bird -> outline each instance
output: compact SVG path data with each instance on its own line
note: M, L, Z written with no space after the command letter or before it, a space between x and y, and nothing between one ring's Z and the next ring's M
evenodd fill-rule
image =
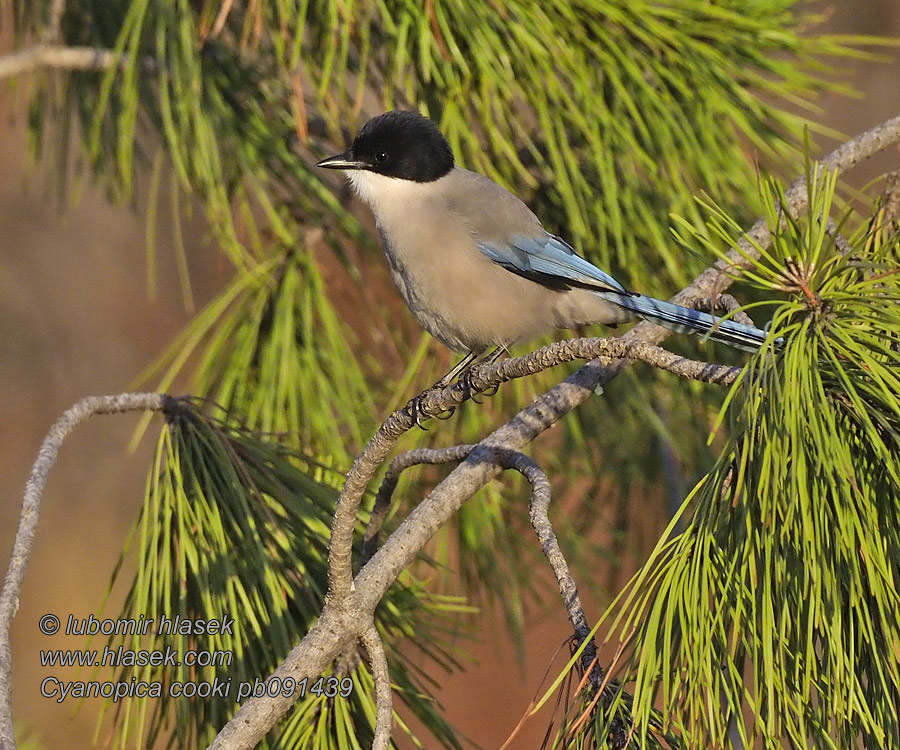
M433 120L413 110L394 110L373 117L361 128L346 151L317 162L316 167L343 171L356 193L373 213L393 282L418 323L444 346L467 355L435 385L446 385L494 348L493 358L517 342L531 339L552 330L599 324L611 326L641 317L679 332L702 333L712 341L755 352L768 339L765 331L630 291L609 274L582 257L563 239L545 230L536 215L519 198L489 178L457 166L449 143Z

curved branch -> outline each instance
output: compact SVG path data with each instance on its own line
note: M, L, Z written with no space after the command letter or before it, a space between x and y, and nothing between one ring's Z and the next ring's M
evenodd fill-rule
M0 748L15 748L12 719L11 688L12 667L9 634L10 624L18 609L19 597L35 536L41 502L48 477L64 440L74 428L95 414L111 414L141 410L163 411L170 399L161 393L125 393L120 395L89 397L78 402L64 413L50 429L42 444L25 487L22 508L10 562L0 594Z
M529 457L518 451L496 449L493 453L494 458L503 468L517 470L532 486L532 496L529 506L530 521L556 578L560 593L579 645L589 636L590 627L580 602L577 588L550 522L548 513L551 496L551 487L545 472ZM424 464L435 465L464 459L476 447L472 445L458 445L442 449L416 449L401 454L392 461L380 486L366 532L361 565L366 564L376 550L378 535L391 503L391 496L403 471L414 466ZM596 648L592 642L585 648L582 662L586 670L591 670L595 665ZM598 667L595 684L599 685L604 675Z
M578 359L614 361L621 359L644 362L686 378L730 386L740 374L741 368L691 360L653 345L628 340L624 337L607 338L583 338L556 342L524 356L476 366L468 380L479 392L511 380L538 373L551 367ZM400 436L414 425L408 406L391 415L382 425L357 458L349 471L337 503L329 546L329 590L327 600L338 601L350 593L352 582L352 536L360 503L367 484L393 448ZM445 388L428 390L421 399L420 405L427 413L438 414L462 403L467 397L467 388L458 382Z
M464 459L474 447L473 445L458 445L443 449L432 449L424 448L407 451L394 458L386 472L376 496L365 533L360 565L361 568L369 561L376 550L379 534L391 505L392 496L401 475L407 469L421 464L435 465Z
M614 378L626 367L626 360L592 361L519 412L512 419L485 439L415 508L348 586L343 579L350 571L350 543L359 502L370 479L412 421L408 415L398 411L385 422L354 463L347 476L332 531L329 578L331 589L320 619L272 674L279 677L313 677L321 673L345 645L357 637L369 625L371 614L385 592L440 527L500 469L490 459L492 447L518 450L588 398L597 386ZM223 728L210 747L219 750L253 747L294 702L288 697L249 699ZM758 257L757 248L746 238L723 259L703 272L672 301L689 307L696 300L725 290L748 261L743 256ZM900 139L900 115L851 139L820 161L818 168L828 167L843 172ZM669 334L665 329L642 322L621 338L630 345L659 343ZM809 201L804 179L794 182L786 194L787 209L794 214L804 209ZM768 247L772 238L763 219L746 234L759 247Z
M591 629L580 601L577 587L549 519L549 505L551 497L550 485L546 475L534 462L522 453L516 452L510 456L515 456L516 466L532 484L533 492L529 508L530 520L557 581L558 587L574 631L577 646L584 644L581 656L581 665L583 672L582 684L589 681L595 693L592 706L601 701L605 709L609 709L615 697L614 692L607 689L614 664L608 670L600 666L598 649L591 635ZM625 736L628 732L620 717L614 717L609 731L618 736Z
M551 498L550 484L545 473L539 466L522 454L518 453L524 460L519 471L531 482L533 490L532 499L529 505L529 515L532 526L556 578L560 593L579 645L589 637L590 627L582 606L576 585L549 519L549 505ZM597 650L592 641L585 648L582 655L582 665L589 671L594 664ZM598 678L595 682L595 688L602 680L602 671L598 670Z
M390 750L393 716L391 685L387 659L383 643L373 623L368 628L363 632L360 638L367 651L375 688L376 716L376 724L372 750Z

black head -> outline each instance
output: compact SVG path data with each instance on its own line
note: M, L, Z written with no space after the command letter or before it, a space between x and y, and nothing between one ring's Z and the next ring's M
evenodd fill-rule
M318 162L316 166L337 169L361 169L391 177L419 182L431 182L445 175L453 169L454 161L450 146L433 121L416 112L395 110L378 116L368 121L358 133L351 146L346 152Z

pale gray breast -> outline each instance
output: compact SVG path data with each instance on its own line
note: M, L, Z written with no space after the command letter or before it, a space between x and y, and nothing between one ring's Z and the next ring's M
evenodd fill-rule
M446 310L443 304L446 289L436 285L439 276L431 273L429 266L423 266L414 260L410 261L410 250L402 243L393 243L384 230L380 230L382 245L392 279L403 300L421 326L445 346L456 351L464 351L472 348L465 335L454 324L454 316Z

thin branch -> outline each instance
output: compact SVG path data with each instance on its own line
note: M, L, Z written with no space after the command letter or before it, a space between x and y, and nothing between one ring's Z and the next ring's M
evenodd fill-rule
M335 516L330 547L329 592L319 620L272 674L277 677L311 678L322 673L345 645L359 636L370 623L371 613L400 572L412 562L435 532L450 519L467 500L500 470L491 460L492 447L519 450L592 395L597 386L616 377L628 363L620 360L593 361L535 400L488 437L416 507L347 587L343 577L350 573L352 533L360 500L374 473L412 422L408 414L397 412L390 416L369 442L348 473ZM248 699L220 732L210 747L214 750L248 750L256 745L295 701L280 695ZM728 256L703 272L672 301L688 306L695 300L726 289L745 266L758 256L757 247L767 247L772 241L765 220L758 221ZM818 165L843 172L900 139L900 115L851 139L823 159ZM621 338L630 345L659 343L669 334L664 328L641 322ZM809 202L805 178L794 182L786 193L786 209L796 216Z
M584 645L581 656L581 664L584 675L582 682L589 680L595 694L592 706L601 700L604 708L609 709L615 696L614 690L608 690L613 664L608 671L600 667L598 650L590 633L591 629L580 601L577 587L549 519L549 505L551 497L550 483L545 473L531 459L519 452L512 452L519 469L532 485L533 493L529 508L530 520L557 581L559 590L575 633L576 646ZM626 728L620 717L615 717L609 731L615 737L625 736ZM615 747L625 747L620 743Z
M109 49L40 43L0 57L0 80L46 68L52 69L76 71L104 71L117 65L126 65L126 59ZM156 62L149 58L145 58L142 63L144 70L155 70Z
M590 627L583 609L575 582L549 519L549 505L551 497L551 488L545 472L536 464L522 453L514 452L515 459L518 464L515 468L523 474L532 485L532 497L529 507L529 515L532 526L556 578L560 593L579 646L589 637ZM596 646L591 642L585 647L582 657L582 663L587 669L594 660L596 655ZM601 672L595 685L598 685L603 676Z
M10 562L0 594L0 748L15 748L12 717L11 679L12 675L11 652L9 637L10 624L18 609L19 596L33 545L42 498L48 477L64 440L74 428L95 414L112 414L130 411L163 410L170 399L163 394L149 393L127 393L118 395L89 397L78 402L64 413L50 429L40 448L25 487L22 508Z
M535 461L521 452L497 449L492 452L492 458L503 468L518 471L531 484L532 496L529 505L529 518L553 572L575 636L577 647L590 637L590 626L580 601L577 587L549 519L549 507L551 496L551 487L546 474ZM392 461L378 491L366 533L361 565L365 565L376 550L379 532L391 504L391 498L403 471L414 466L425 464L434 465L463 460L476 447L472 445L457 445L442 449L416 449L401 454ZM596 690L604 682L604 670L599 666L596 644L591 640L582 651L582 666Z
M501 467L517 471L525 477L532 487L532 496L529 506L531 523L556 578L562 599L579 645L589 636L590 628L581 604L576 585L551 525L548 514L551 495L551 488L545 472L530 458L522 452L496 449L492 456ZM463 460L474 449L474 445L457 445L442 449L416 449L401 454L392 461L379 488L366 532L361 565L365 565L376 550L379 532L391 504L391 498L403 471L414 466L425 464L434 465ZM584 649L583 664L587 670L595 660L596 647L592 642ZM603 679L602 670L598 670L595 686Z
M599 357L607 361L623 358L635 361L642 361L681 376L710 383L731 385L741 372L740 368L692 360L652 345L629 341L625 337L573 339L554 343L526 355L476 367L469 380L478 391L485 391L505 382L537 373L557 365L579 359L593 360ZM357 458L349 471L336 508L329 547L329 600L341 599L349 593L352 581L352 536L361 499L368 482L393 448L400 436L414 425L408 406L389 417ZM458 382L448 387L429 391L421 400L421 407L426 413L438 414L462 403L468 395L466 387Z
M373 623L363 632L360 638L369 656L369 663L375 685L376 719L376 724L372 750L390 750L393 716L391 684L387 659L383 643Z
M394 458L386 472L376 496L365 533L360 565L361 568L367 563L377 549L379 534L391 506L392 496L401 475L406 469L423 464L434 465L463 460L475 446L469 445L457 445L448 448L440 449L431 449L425 448L408 451Z

